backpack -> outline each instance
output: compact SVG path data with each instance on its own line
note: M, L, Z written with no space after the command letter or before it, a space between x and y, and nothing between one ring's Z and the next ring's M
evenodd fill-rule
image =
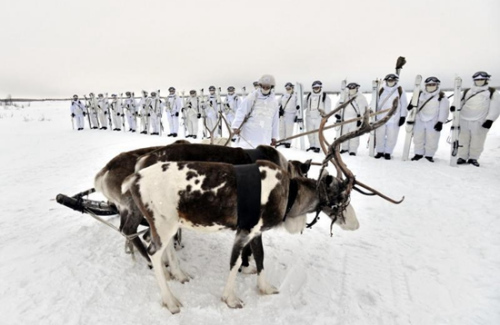
M489 95L490 100L492 99L494 92L495 94L496 89L492 87L488 87L489 93L490 91L490 97ZM467 93L470 89L471 88L468 88L464 89L463 97L462 95L461 101L464 101L465 98Z

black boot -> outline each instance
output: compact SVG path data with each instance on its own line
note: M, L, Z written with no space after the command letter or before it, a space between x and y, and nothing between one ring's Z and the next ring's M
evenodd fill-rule
M417 161L423 158L423 155L415 154L413 158L411 158L411 161Z
M342 150L341 149L340 154L346 153L349 151L347 150Z
M194 139L197 139L197 135L192 135L193 140Z
M434 161L433 157L427 156L424 158L426 159L430 162L434 162Z
M285 143L285 147L288 148L292 147L291 146L291 144L289 143Z
M351 156L356 156L356 153L352 152L348 154Z
M385 153L384 156L385 160L391 160L391 155L389 153Z
M177 137L177 133L173 133L172 137L173 135L173 137Z
M315 147L311 147L313 146L309 147L306 151L306 152L312 150L310 151L315 151Z
M480 167L480 165L476 159L470 159L469 158L468 163L473 165L477 167Z
M378 159L384 156L384 153L379 153L381 152L377 153L374 157L376 159Z
M466 160L462 158L458 158L457 160L457 164L460 165L467 164L467 161Z
M320 148L315 147L314 151L315 153L319 153L320 152Z

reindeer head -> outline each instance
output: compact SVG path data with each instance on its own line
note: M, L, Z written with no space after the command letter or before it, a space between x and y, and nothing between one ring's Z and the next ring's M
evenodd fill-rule
M328 118L336 113L349 104L354 98L323 117L319 130L319 136L321 147L326 155L318 182L318 192L320 204L318 208L326 214L332 219L332 227L335 222L344 229L356 230L359 226L354 210L350 204L350 194L353 189L365 195L378 195L387 200L393 203L398 204L402 202L404 197L398 201L392 199L356 180L352 172L342 160L340 153L340 149L341 143L369 132L383 125L390 119L397 109L398 104L397 99L394 100L392 107L385 117L372 124L369 123L370 110L366 110L361 127L359 129L343 135L338 138L330 145L326 140L324 133L324 128ZM325 168L330 161L335 167L337 171L337 177L329 176ZM357 185L369 191L366 192L358 188Z

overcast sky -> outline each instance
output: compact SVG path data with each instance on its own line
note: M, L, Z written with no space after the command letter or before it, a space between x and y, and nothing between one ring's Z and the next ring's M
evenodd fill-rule
M369 90L373 79L394 72L395 59L402 54L409 61L401 73L401 83L410 89L416 74L439 76L444 87L451 87L456 73L462 77L466 86L471 85L471 75L478 70L485 70L492 74L492 84L500 86L500 0L411 0L357 0L344 1L322 0L257 0L249 1L227 0L142 0L87 0L83 1L61 0L2 0L2 14L0 18L0 96L68 97L74 93L117 92L161 89L165 92L170 85L183 90L206 88L210 85L221 86L250 87L252 82L265 72L276 76L279 91L287 81L301 81L309 90L312 80L321 79L326 90L338 90L342 79L359 82L364 90Z

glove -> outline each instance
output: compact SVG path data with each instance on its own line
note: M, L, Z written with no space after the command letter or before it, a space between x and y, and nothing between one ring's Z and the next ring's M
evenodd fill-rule
M192 104L190 102L188 105L188 108L192 108Z
M151 116L149 112L147 115L149 118Z
M120 116L120 114L121 113L117 112L117 116Z
M337 114L335 114L336 119L339 121L341 120L341 115Z
M435 125L434 128L437 132L440 132L442 129L443 123L438 121Z
M107 115L107 111L104 111L104 115Z
M400 128L405 122L405 117L401 116L403 117L400 117L400 119L398 125Z
M455 106L451 106L450 108L450 112L454 112L456 110Z
M87 115L86 112L83 112L83 116L85 117Z
M298 118L296 115L294 118L294 123L297 123L298 119Z
M73 113L71 113L71 117L75 117L75 114Z
M491 120L486 120L482 125L483 128L490 129L493 123L493 121Z
M411 110L415 107L410 103L407 108L408 112L409 111Z
M124 117L126 115L122 114L121 113L121 117Z
M285 116L284 115L284 110L285 109L281 108L279 110L279 117Z
M185 108L183 108L182 107L181 112L184 112Z
M177 118L179 116L179 112L176 112L175 115Z
M296 110L299 110L300 109L300 105L297 105L296 108Z
M198 120L199 119L201 118L201 114L199 112L197 115Z
M356 124L357 127L360 127L362 123L362 120L358 120ZM361 117L360 114L357 114L357 118L360 118Z

